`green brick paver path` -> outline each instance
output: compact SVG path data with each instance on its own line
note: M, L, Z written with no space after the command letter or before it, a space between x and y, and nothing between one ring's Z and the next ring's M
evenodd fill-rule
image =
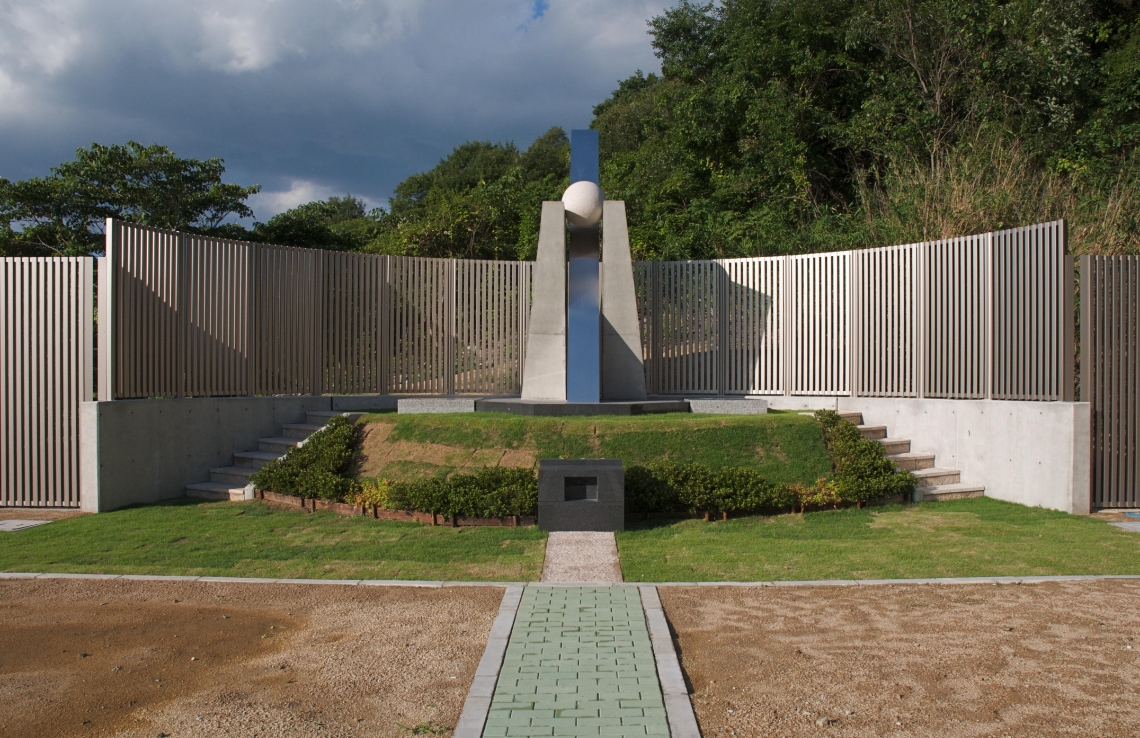
M669 731L652 648L637 586L579 587L528 586L523 592L483 733L487 736L669 736Z

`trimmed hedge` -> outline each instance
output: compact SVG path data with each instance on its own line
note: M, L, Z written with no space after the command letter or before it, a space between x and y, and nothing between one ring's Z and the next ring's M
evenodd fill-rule
M692 513L712 511L740 514L793 507L795 500L789 488L768 482L754 470L738 467L725 467L715 470L698 463L679 465L667 460L647 466L634 465L628 468L625 475L625 498L627 511L634 513Z
M857 502L861 507L864 502L911 492L915 485L915 477L908 472L898 470L893 462L887 458L882 444L872 440L864 438L856 426L842 418L835 411L821 410L815 413L815 417L822 427L825 444L833 461L835 483L842 501Z
M342 501L353 496L358 490L357 483L344 475L353 456L359 430L356 425L342 417L335 417L323 428L313 434L301 445L289 450L284 457L268 463L251 476L252 483L258 488L286 495L335 501Z
M625 474L626 511L633 513L697 513L707 511L742 514L856 503L908 493L913 489L915 480L909 472L897 470L879 443L864 438L857 428L830 410L815 413L833 462L834 478L818 480L815 486L772 484L750 468L728 467L713 469L700 463L679 464L666 460L654 464L629 466ZM358 427L344 418L336 418L284 457L262 467L251 478L256 487L291 496L379 505L385 508L464 517L495 517L536 514L538 480L534 470L488 467L472 473L403 482L378 481L361 483L345 476L358 440Z
M473 474L457 474L445 479L441 477L405 482L391 482L387 490L385 507L389 509L408 510L452 516L475 517L496 517L516 515L534 515L537 509L538 487L536 473L530 469L489 467L480 469Z

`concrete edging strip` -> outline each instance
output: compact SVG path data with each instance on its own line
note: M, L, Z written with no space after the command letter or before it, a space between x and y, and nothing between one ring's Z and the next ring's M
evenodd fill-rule
M655 586L638 586L652 645L668 721L671 738L701 738L687 687L672 640L667 621Z
M502 599L499 611L490 631L485 649L474 677L458 721L453 732L453 738L481 738L492 700L508 643L523 593L523 584L507 585Z
M1140 575L1044 575L1040 576L957 577L914 579L768 581L630 582L542 582L543 587L594 587L617 586L662 587L830 587L965 584L1030 584L1055 582L1140 579ZM411 587L431 588L452 587L522 587L540 582L442 581L420 580L339 580L292 578L269 578L214 576L181 576L113 574L8 572L0 572L0 580L57 579L92 579L105 580L118 579L142 581L187 581L250 584L256 583L275 584L332 584L344 586Z

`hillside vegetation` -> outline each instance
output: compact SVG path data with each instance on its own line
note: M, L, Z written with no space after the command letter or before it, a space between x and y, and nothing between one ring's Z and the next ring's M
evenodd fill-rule
M1140 4L1133 0L727 0L699 5L685 0L649 22L651 43L661 62L661 74L635 73L595 107L591 126L600 132L601 184L609 198L626 200L634 256L639 259L696 259L825 251L904 243L1067 218L1074 253L1140 254ZM223 220L250 215L243 201L259 188L221 184L222 161L181 160L162 146L92 147L44 177L15 183L0 179L0 255L82 254L98 248L102 218L121 217L148 224L299 246L431 257L529 259L536 251L540 201L558 197L568 182L568 145L564 130L554 126L524 150L509 142L469 141L458 146L435 167L402 181L386 208L366 212L363 202L350 196L309 203L247 228Z
M384 477L394 480L410 480L493 466L532 468L540 458L604 457L621 459L626 465L654 463L666 459L679 463L699 462L713 468L732 466L754 469L770 482L809 484L831 472L831 463L818 425L812 418L793 414L771 413L764 416L695 416L690 414L575 418L526 418L509 414L411 415L380 414L363 417L364 431L354 473L363 478Z

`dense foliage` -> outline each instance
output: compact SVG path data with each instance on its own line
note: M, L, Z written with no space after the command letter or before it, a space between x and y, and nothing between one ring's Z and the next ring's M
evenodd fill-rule
M834 481L840 498L845 501L862 503L867 501L912 492L915 483L914 476L905 471L898 470L893 462L887 458L882 444L865 438L856 426L840 417L835 411L816 411L816 418L823 428L824 441L832 458L834 469Z
M625 494L627 511L634 513L691 513L710 511L744 514L791 507L794 501L786 486L769 483L754 470L736 467L713 469L702 464L694 463L679 465L667 460L653 465L628 467L625 476Z
M626 200L635 257L645 259L687 259L811 252L902 243L1067 217L1074 252L1140 253L1140 4L1110 0L727 0L708 4L682 3L651 21L652 44L662 61L662 74L630 76L594 112L601 145L603 187L608 197ZM392 200L402 238L383 241L382 251L431 255L509 254L530 255L535 230L507 207L500 221L484 198L493 190L495 202L524 202L533 220L538 206L516 180L458 176L454 168L479 151L498 150L491 144L467 144L435 169L407 180L401 189L434 206L401 211L406 193ZM459 234L438 235L444 202L456 223Z
M902 243L1067 218L1075 253L1140 253L1140 4L1133 0L732 0L703 4L684 1L650 22L652 44L662 63L661 75L635 73L594 109L593 127L600 131L602 187L610 198L626 200L635 259L689 259L822 251ZM552 128L523 152L510 143L466 142L432 168L402 181L387 208L368 211L352 196L305 204L247 229L222 222L227 215L250 216L243 199L258 188L220 184L221 161L180 160L163 147L91 147L47 178L0 184L0 254L84 253L97 248L101 218L112 215L152 224L296 245L418 256L523 259L535 255L540 201L559 197L568 180L568 143L562 128Z
M245 228L222 225L227 216L252 217L244 199L261 188L222 183L223 160L181 159L164 146L147 146L131 141L126 146L93 144L89 149L78 149L75 160L54 168L49 176L14 182L0 178L0 256L70 256L102 252L104 220L111 216L150 226L242 237Z
M345 474L352 459L357 441L358 428L346 418L336 416L324 428L310 436L303 444L292 449L282 458L268 463L252 475L251 482L259 489L272 491L279 494L336 501L341 501L352 497L357 488L355 482Z
M448 478L436 477L407 482L392 482L387 491L385 508L397 510L411 510L452 516L495 517L517 515L534 515L537 509L537 477L532 469L489 467L477 470L474 474L457 474Z

